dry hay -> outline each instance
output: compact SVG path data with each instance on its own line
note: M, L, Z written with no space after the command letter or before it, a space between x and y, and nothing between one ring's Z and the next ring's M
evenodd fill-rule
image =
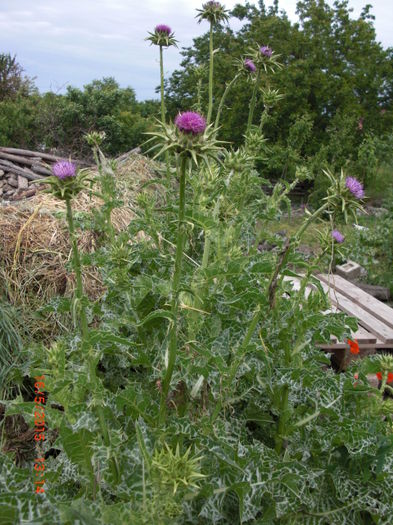
M65 269L71 257L71 248L65 218L65 204L49 194L43 193L41 188L34 197L16 204L0 206L0 277L4 282L4 288L11 302L16 305L35 307L43 304L51 297L58 295L68 295L74 287L74 276ZM134 216L135 197L142 185L156 177L156 164L141 155L133 154L121 164L117 172L116 179L124 205L112 211L112 222L116 230L120 231L126 228ZM100 296L104 290L98 270L92 268L84 268L84 283L85 291L90 298L94 299ZM102 200L88 191L80 193L73 203L73 209L77 212L87 212L102 205ZM92 231L79 231L78 236L81 250L88 252L94 250L96 240ZM92 175L97 176L96 172L92 171Z

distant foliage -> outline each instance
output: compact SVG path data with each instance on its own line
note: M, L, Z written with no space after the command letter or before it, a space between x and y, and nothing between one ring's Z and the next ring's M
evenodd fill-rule
M380 149L374 147L375 143L388 142L393 123L393 71L392 67L393 49L385 49L377 42L370 6L366 6L359 17L354 19L346 1L335 2L333 7L323 1L307 0L298 2L297 9L301 24L292 23L278 8L278 2L268 8L262 0L257 5L237 6L231 13L245 24L237 34L223 25L215 30L215 46L218 50L215 60L215 110L225 88L226 80L234 75L234 58L239 58L251 44L265 42L280 55L285 66L273 79L264 78L265 85L281 90L285 95L265 120L264 133L268 140L269 156L258 166L265 176L276 178L284 177L292 181L298 164L305 164L316 174L322 164L339 168L345 164L366 182L370 184L381 160ZM179 70L175 71L167 83L168 91L168 108L173 117L179 109L198 104L197 91L199 66L208 58L208 34L195 38L193 47L182 51L184 59ZM227 110L223 111L221 137L238 145L246 128L249 92L245 81L240 81L232 90L227 101ZM202 95L205 105L207 100L207 71ZM262 99L256 108L260 116L265 106Z
M58 95L50 92L42 95L35 93L28 96L24 93L0 102L0 144L15 147L25 147L35 149L55 149L62 153L82 157L89 154L89 148L84 138L85 134L94 130L105 132L108 139L105 148L106 153L115 155L129 150L143 143L143 133L151 124L152 115L159 116L159 107L156 101L137 102L134 90L130 88L121 88L113 78L105 78L101 80L95 80L82 88L68 87L66 95Z

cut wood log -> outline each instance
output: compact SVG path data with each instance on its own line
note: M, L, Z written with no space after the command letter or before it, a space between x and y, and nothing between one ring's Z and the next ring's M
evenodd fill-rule
M39 175L34 173L26 168L22 168L18 167L7 161L3 160L0 159L0 169L2 169L5 171L11 171L19 175L21 175L32 181L35 180L39 180L43 178L43 177ZM8 165L4 164L7 162Z
M65 157L58 156L45 153L15 148L0 147L0 158L3 152L7 154L20 155L24 157L36 157L54 162L65 159ZM91 166L91 164L85 161L77 159L72 159L72 162L79 165L87 167Z

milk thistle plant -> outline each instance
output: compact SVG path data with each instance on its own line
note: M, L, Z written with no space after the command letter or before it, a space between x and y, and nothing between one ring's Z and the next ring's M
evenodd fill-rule
M145 39L150 41L152 46L153 45L159 46L160 60L160 87L161 109L161 120L164 124L166 121L165 93L164 90L164 71L163 48L167 48L173 46L177 47L177 41L174 37L174 34L169 26L165 24L158 24L155 28L154 32L149 32L149 36ZM169 182L169 176L170 176L168 156L166 154L167 176Z
M218 129L221 115L227 97L230 91L240 77L245 76L250 79L256 71L257 68L252 60L248 58L245 59L239 59L235 61L235 66L237 70L236 74L231 81L227 82L226 87L223 94L219 104L215 121L215 128Z
M167 25L163 24L158 24L155 28L154 32L149 32L149 36L145 39L150 41L152 45L159 46L160 54L160 74L161 108L161 119L165 124L166 118L165 98L164 87L164 75L163 52L163 48L166 47L167 48L173 46L177 47L177 42L175 38L171 28Z
M172 281L171 304L172 323L170 329L166 371L162 384L162 391L160 409L160 423L164 422L166 417L166 403L175 364L178 347L177 337L179 304L179 290L181 278L183 254L185 242L185 218L186 196L186 175L190 162L197 166L202 162L209 166L209 158L216 158L220 147L211 126L207 126L205 118L197 112L187 111L177 115L173 124L167 125L161 122L161 130L154 133L149 133L157 143L151 149L159 149L157 156L167 151L175 153L178 170L179 184L179 197L178 220L176 250L174 270Z
M197 16L199 24L203 20L207 20L210 24L209 53L209 97L207 117L207 123L210 124L212 115L213 105L213 88L214 66L214 54L213 31L214 27L219 24L229 20L228 12L220 2L212 1L208 1L202 5L202 9L198 9L198 14Z
M257 94L260 88L262 73L267 73L269 70L272 74L278 69L282 68L282 66L278 60L279 56L268 46L258 46L255 48L250 48L248 53L256 70L253 92L250 102L247 126L247 132L250 131L252 125L257 99Z
M76 281L76 288L73 311L76 318L79 317L79 321L82 339L82 350L86 366L89 371L89 377L94 397L98 394L98 398L95 401L95 410L98 418L102 436L106 447L110 447L110 438L99 393L100 388L96 370L97 362L90 340L86 308L87 300L83 288L81 259L78 247L78 242L75 230L72 207L72 201L82 190L87 188L87 183L95 182L90 178L88 170L77 170L75 164L69 161L60 161L53 165L53 176L45 178L44 182L49 185L49 189L45 191L52 193L58 199L65 201L66 205L66 215L72 248L72 265L75 273ZM119 469L116 458L110 457L109 462L114 480L119 480ZM93 488L93 494L95 494L95 488Z

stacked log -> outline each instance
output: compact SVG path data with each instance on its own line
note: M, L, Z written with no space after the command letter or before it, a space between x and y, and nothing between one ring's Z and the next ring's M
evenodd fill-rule
M33 196L37 190L37 185L32 182L52 175L52 168L53 164L65 158L45 153L13 148L0 147L0 200L16 201ZM72 159L72 162L76 164L78 168L88 167L90 165L84 161Z

